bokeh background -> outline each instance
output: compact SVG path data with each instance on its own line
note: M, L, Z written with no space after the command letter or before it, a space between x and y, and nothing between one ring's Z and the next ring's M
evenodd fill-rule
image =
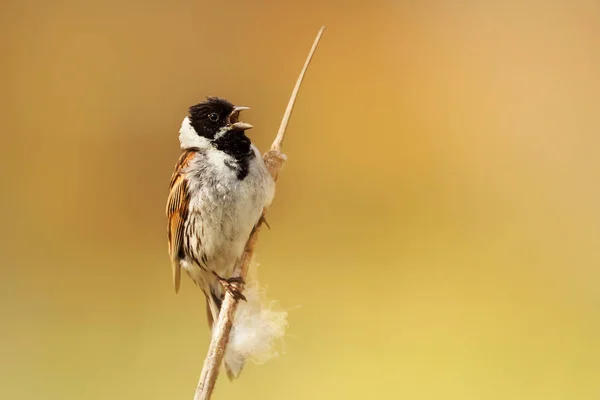
M329 25L301 92L284 147L289 159L280 177L277 196L269 216L271 231L263 230L257 254L260 281L290 314L285 355L262 366L250 365L234 384L221 377L214 398L275 399L499 399L590 400L600 398L600 187L600 4L596 1L279 1L5 1L1 5L2 51L0 245L0 399L191 399L209 340L203 297L187 278L178 297L174 295L167 252L164 210L169 177L179 152L177 132L188 106L214 94L253 108L243 117L256 126L250 134L262 150L272 141L300 66L321 23Z

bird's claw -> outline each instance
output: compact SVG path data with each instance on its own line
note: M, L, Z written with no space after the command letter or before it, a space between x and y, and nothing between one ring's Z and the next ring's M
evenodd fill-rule
M242 300L247 301L246 297L243 295L242 291L238 285L244 285L245 283L244 279L240 277L232 277L227 279L220 277L217 273L213 271L213 273L219 282L228 293L237 301Z

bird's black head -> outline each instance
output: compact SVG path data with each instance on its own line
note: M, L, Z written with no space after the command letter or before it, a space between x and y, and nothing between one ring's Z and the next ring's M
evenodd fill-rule
M204 147L207 139L212 147L232 157L224 164L235 171L239 179L244 179L249 171L249 163L255 156L250 139L245 134L245 130L252 128L252 125L238 121L240 112L248 107L235 106L226 100L215 97L208 97L206 101L195 105L189 108L189 122L194 132L188 129L180 131L180 141L183 148Z
M216 97L207 97L206 101L194 105L189 108L189 115L190 123L198 135L206 138L211 141L217 139L230 131L241 131L242 136L244 130L252 128L252 125L241 122L238 122L239 114L242 110L248 109L248 107L237 107L228 101L224 99Z

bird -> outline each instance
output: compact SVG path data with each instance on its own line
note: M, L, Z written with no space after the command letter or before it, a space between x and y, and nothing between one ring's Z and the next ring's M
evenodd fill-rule
M245 133L254 126L239 120L240 113L250 107L234 105L226 99L218 97L208 97L203 101L189 107L187 116L183 119L179 133L179 142L182 151L171 177L166 208L168 247L172 270L175 293L180 290L182 269L203 292L206 298L207 318L211 332L218 318L221 306L226 292L230 292L236 300L246 300L236 284L244 281L232 275L241 257L246 243L253 229L262 218L263 209L271 205L275 192L275 183L267 168L259 151ZM225 368L229 379L237 378L244 364L230 365L225 361Z

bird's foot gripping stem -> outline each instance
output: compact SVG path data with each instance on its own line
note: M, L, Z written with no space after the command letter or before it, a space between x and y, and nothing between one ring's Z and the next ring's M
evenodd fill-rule
M243 294L239 286L245 284L244 280L240 277L232 277L227 279L220 277L217 273L213 271L213 273L219 282L227 292L231 294L233 298L237 301L242 300L247 301L246 297Z

